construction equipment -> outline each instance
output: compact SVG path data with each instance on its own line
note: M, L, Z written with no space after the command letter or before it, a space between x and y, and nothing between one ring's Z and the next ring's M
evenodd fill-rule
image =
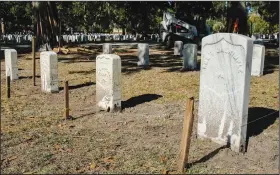
M169 12L164 12L163 15L163 20L161 23L161 29L160 34L161 32L161 38L162 42L166 43L166 46L169 48L173 47L174 43L174 41L182 41L184 44L189 43L195 43L199 45L200 45L202 37L207 35L210 34L209 27L210 26L205 26L208 30L207 34L198 35L198 32L196 26L192 25L189 24L181 20L175 18L175 16Z

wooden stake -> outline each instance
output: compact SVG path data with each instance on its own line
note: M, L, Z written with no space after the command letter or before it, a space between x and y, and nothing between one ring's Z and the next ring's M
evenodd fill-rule
M7 98L10 98L10 76L7 76L6 79L6 86L7 94Z
M191 140L191 136L193 124L193 120L194 116L193 117L194 102L194 98L192 97L188 99L187 104L187 108L185 113L184 120L182 136L180 147L179 157L178 164L178 170L181 174L182 173L185 171L185 166L188 162L188 157L190 145Z
M35 52L35 48L36 44L35 46L36 38L37 37L33 36L32 41L32 53L33 67L33 85L36 86L36 63Z
M68 81L66 81L65 84L64 88L65 102L65 109L64 116L65 114L65 119L69 119L70 118L69 115L69 92L68 85Z

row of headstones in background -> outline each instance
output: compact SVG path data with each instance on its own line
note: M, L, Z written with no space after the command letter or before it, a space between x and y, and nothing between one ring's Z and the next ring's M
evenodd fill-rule
M262 35L264 34L254 34L250 37L254 40L257 39L263 39L267 38L268 39L272 39L274 37L276 39L278 39L278 34Z
M86 35L84 34L80 34L76 35L62 35L63 40L67 43L77 43L92 42L97 41L98 38L101 42L103 42L107 39L113 40L116 41L135 41L139 40L140 36L140 35L135 36L133 35L128 35L110 34L97 34L99 35L91 34ZM151 36L151 40L156 41L158 40L160 36L157 34L152 34ZM58 38L57 36L57 40L58 42Z
M197 45L195 44L185 44L184 46L182 41L175 41L174 46L174 55L178 56L182 56L183 62L183 66L182 70L193 70L197 69Z
M3 41L10 42L18 44L31 43L32 41L32 35L22 35L12 34L8 34L6 35L1 35L1 40Z
M250 76L256 74L263 74L259 72L259 70L263 70L264 57L265 47L260 45L254 44L252 39L243 35L228 33L217 33L203 38L202 41L200 81L198 116L198 124L197 131L199 138L209 138L215 142L223 145L230 144L232 150L238 152L242 152L245 150L247 129L250 85ZM255 67L258 71L255 73Z
M62 35L62 38L64 42L69 43L84 43L97 41L98 38L101 42L105 42L106 39L108 39L116 41L138 41L140 37L140 35L135 36L133 35L128 35L110 34L75 34L71 35ZM32 35L22 35L12 34L8 34L6 35L2 35L1 38L2 41L6 41L18 44L31 43L32 41ZM152 34L150 39L154 41L158 41L159 37L159 34ZM59 39L59 38L57 35L56 38L57 42Z

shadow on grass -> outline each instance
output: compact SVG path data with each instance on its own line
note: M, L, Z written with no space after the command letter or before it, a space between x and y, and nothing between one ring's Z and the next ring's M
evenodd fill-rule
M265 57L264 68L263 73L264 75L273 73L277 68L278 70L279 62L279 56L277 55L272 56L270 55L266 55Z
M249 138L253 136L256 136L260 134L271 125L274 124L274 123L279 116L279 112L273 109L271 109L260 107L252 107L254 108L249 108L248 115L247 130L246 147L245 145L246 151L248 148ZM257 120L258 119L260 120Z
M200 71L200 62L202 61L198 60L197 63L197 68L193 70L182 70L183 66L183 60L181 58L177 58L181 60L180 66L170 68L165 71L166 72L177 72L175 71L179 72L183 72L182 73L184 72L195 71Z
M34 77L32 76L19 76L19 79L32 79ZM36 78L40 78L40 76L35 76Z
M249 108L248 115L247 130L247 134L245 150L246 152L248 148L248 142L250 137L255 136L260 134L271 125L274 123L279 116L279 112L275 110L266 108L258 107L252 107L254 108ZM231 146L228 144L218 148L202 158L197 161L188 164L187 166L188 168L196 164L205 162L209 160L219 153L220 150L227 148L228 148Z
M206 162L207 161L214 157L215 155L219 153L220 150L227 148L229 148L229 145L225 145L223 146L222 146L209 153L209 154L196 161L191 163L187 163L186 168L189 168L197 164Z
M93 70L89 70L83 71L84 70L78 71L68 71L69 74L81 74L85 75L93 73L95 73L96 70L94 68Z
M153 100L155 100L162 97L162 95L152 94L143 94L145 95L141 95L134 97L133 97L125 101L122 101L122 109L134 107L139 104L146 103L144 102L149 102Z
M97 56L90 56L87 58L60 58L59 57L58 62L65 63L73 63L88 62L95 62L95 57Z
M72 116L72 120L75 120L80 119L87 116L94 115L96 113L94 112L90 112L90 113L79 115L81 116L75 117Z
M85 83L76 85L68 86L69 90L71 90L80 88L89 86L97 84L93 82L87 82ZM60 92L62 90L64 90L64 87L59 87Z

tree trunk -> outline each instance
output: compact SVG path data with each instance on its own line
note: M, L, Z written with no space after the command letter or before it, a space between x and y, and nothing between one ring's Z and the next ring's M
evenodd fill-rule
M55 45L57 45L56 36L60 35L59 34L59 22L57 10L55 2L46 2L40 1L42 2L33 2L32 4L33 6L37 29L36 32L37 42L40 49L40 51L48 51L52 50Z
M62 42L61 33L61 20L59 26L59 31L58 44L58 54L61 53Z
M2 17L1 22L1 30L2 32L0 33L5 34L5 30L4 19Z

